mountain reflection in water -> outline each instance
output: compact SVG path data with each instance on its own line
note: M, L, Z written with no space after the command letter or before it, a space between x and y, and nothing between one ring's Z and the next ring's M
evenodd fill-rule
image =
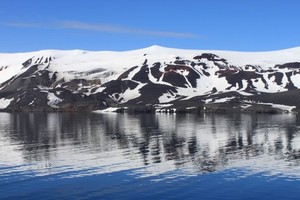
M69 178L116 172L124 170L130 170L131 175L137 177L153 177L153 182L183 176L191 176L199 174L238 168L242 168L252 173L258 173L262 172L272 175L277 174L289 177L300 178L300 140L299 127L300 121L296 115L248 115L244 114L226 115L207 114L199 115L170 115L166 114L148 115L110 114L86 113L81 114L69 113L24 113L14 114L0 113L0 172L6 172L0 175L0 179L8 181L10 173L32 173L36 176L42 176L54 174L59 174L63 178Z

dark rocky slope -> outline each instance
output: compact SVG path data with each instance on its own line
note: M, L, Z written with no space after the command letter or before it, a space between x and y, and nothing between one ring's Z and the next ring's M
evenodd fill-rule
M123 68L123 62L117 62L116 66L120 65L118 73L113 69L102 67L100 60L97 68L90 69L89 64L90 60L86 60L86 67L81 61L80 68L73 71L65 70L63 66L76 65L77 55L67 63L62 55L59 59L54 56L35 56L24 59L22 63L7 64L0 59L2 82L0 86L0 107L2 111L76 111L111 110L122 112L224 112L285 112L298 111L300 107L300 54L291 60L291 62L267 64L251 63L251 54L249 54L249 64L236 65L226 58L215 53L205 52L198 53L194 51L187 56L187 51L181 55L177 49L170 58L169 49L167 56L149 56L141 50L134 55L131 51L128 60L136 59L143 62L137 62L133 65L127 64ZM165 51L161 48L151 49L153 55L157 51ZM12 76L3 78L9 71ZM299 48L294 51L300 53ZM232 61L233 55L229 54ZM14 75L10 70L15 70ZM86 54L82 52L79 56Z

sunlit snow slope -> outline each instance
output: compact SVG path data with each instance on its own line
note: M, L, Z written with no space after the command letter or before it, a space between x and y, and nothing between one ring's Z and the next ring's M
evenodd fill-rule
M235 52L223 51L170 49L158 46L152 46L144 49L120 52L114 52L104 51L96 52L77 50L68 51L48 50L26 53L0 54L0 108L4 111L79 111L123 109L145 112L162 111L175 112L191 110L204 111L253 111L270 112L282 110L289 111L297 109L299 105L300 71L300 48L296 48L269 52Z

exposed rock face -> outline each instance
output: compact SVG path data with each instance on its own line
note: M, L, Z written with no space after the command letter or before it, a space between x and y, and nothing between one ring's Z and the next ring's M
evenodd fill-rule
M0 77L2 81L0 85L0 108L4 111L86 111L99 110L114 107L123 112L125 108L129 111L144 112L209 112L237 111L258 112L280 112L284 110L300 110L300 61L300 49L295 49L299 53L299 57L291 59L291 62L275 62L262 66L258 63L252 63L249 57L249 63L244 65L238 65L216 53L202 52L198 54L196 50L189 54L185 51L182 56L179 51L169 52L167 56L162 55L157 57L151 56L151 52L164 51L160 48L145 51L139 50L136 55L128 54L126 58L133 63L129 65L125 62L119 61L115 63L115 68L101 67L103 61L95 62L88 59L84 62L80 59L80 67L76 70L76 56L82 56L88 54L80 52L73 57L67 54L57 59L55 55L31 56L12 65L1 60L0 54ZM97 67L90 67L90 63L97 64ZM70 56L69 60L63 60L64 56ZM9 72L12 77L3 77ZM75 70L67 70L70 65ZM16 69L16 73L11 72ZM133 62L134 58L138 61Z

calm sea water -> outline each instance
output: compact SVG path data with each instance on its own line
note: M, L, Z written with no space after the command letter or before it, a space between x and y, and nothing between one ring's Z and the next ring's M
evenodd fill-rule
M228 115L205 114L201 115L170 115L166 114L144 115L81 113L22 113L16 114L0 113L0 199L152 199L286 199L300 199L300 119L295 115L246 115L242 114Z

